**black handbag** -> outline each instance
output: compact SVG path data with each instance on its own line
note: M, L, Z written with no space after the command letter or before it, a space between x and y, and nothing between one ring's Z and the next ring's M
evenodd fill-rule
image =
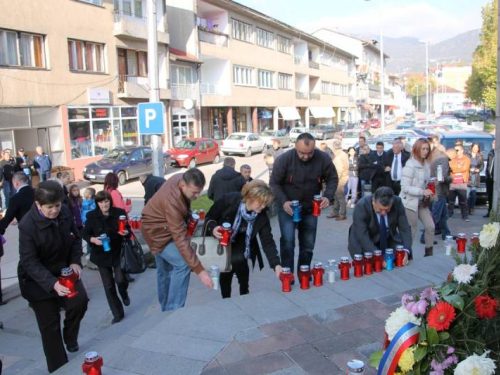
M147 264L146 266L145 256L142 247L136 238L124 240L122 244L120 260L120 265L122 270L126 273L135 274L142 273L146 270Z

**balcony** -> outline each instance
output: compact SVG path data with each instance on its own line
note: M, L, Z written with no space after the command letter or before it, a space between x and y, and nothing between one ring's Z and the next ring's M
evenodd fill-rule
M310 97L311 100L321 100L321 94L317 93L310 93L309 97Z
M319 63L317 63L313 61L309 60L308 62L309 66L309 68L317 69L321 68L320 67Z
M220 32L213 30L211 30L201 26L198 26L199 33L198 33L200 41L225 47L228 47L228 44L229 36Z
M305 100L309 99L309 94L306 92L296 91L296 99L305 99Z
M296 56L298 55L294 56L294 60L296 65L304 65L303 62L303 57L301 56Z
M132 98L149 99L149 81L148 77L144 77L128 75L120 75L119 77L118 98ZM170 99L169 90L168 91L169 82L167 81L166 87L160 87L160 99Z
M196 84L179 84L173 83L171 86L172 95L172 99L175 100L182 100L189 99L196 100L197 98L197 89Z
M114 36L124 38L139 40L148 40L147 23L147 17L138 17L128 14L125 12L115 12ZM158 29L157 36L158 43L169 44L169 33L159 30ZM158 26L162 26L159 23Z
M207 95L225 95L224 91L221 86L217 83L201 83L200 86L200 90L202 95L206 96Z

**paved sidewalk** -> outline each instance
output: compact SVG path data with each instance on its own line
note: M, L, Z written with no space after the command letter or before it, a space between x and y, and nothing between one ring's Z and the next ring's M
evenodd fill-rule
M296 286L291 293L281 293L281 287L273 272L266 267L262 272L254 270L250 277L250 295L238 297L235 279L232 299L222 300L218 291L209 290L202 286L197 277L192 275L186 307L171 313L162 313L157 302L155 270L148 270L143 274L136 276L136 282L130 285L131 306L125 308L126 316L122 322L111 326L111 317L98 272L85 269L84 280L90 299L89 308L82 324L79 340L80 352L69 355L71 361L56 373L61 374L80 374L85 351L96 350L103 356L106 375L121 374L230 374L341 374L347 359L355 358L366 359L372 351L379 347L383 336L383 323L403 292L443 281L455 263L445 255L439 238L434 257L423 258L423 245L415 245L415 259L408 267L348 281L341 281L305 291ZM45 374L46 370L39 334L34 315L24 299L16 298L0 308L0 319L6 327L0 331L0 357L4 363L4 374ZM313 261L322 261L347 255L347 236L350 220L339 222L326 219L326 210L319 222L317 243ZM468 224L457 218L450 219L450 226L455 233L463 230L469 234L482 228L484 210L478 209ZM272 219L274 238L279 239L278 220ZM350 208L347 216L353 216Z

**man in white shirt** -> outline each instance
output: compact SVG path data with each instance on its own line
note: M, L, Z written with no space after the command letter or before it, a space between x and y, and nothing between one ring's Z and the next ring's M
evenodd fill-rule
M402 175L402 171L410 155L404 149L403 143L399 139L395 139L393 143L393 148L388 153L388 162L385 171L389 172L389 176L391 183L389 186L393 189L395 195L399 195L401 191L401 186L400 184Z

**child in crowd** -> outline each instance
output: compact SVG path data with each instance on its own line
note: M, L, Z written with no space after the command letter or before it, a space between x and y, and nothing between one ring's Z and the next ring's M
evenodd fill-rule
M96 191L94 188L86 188L84 192L83 199L81 207L81 215L83 224L85 225L87 213L96 209L95 199Z
M80 194L80 189L76 184L72 184L69 189L69 194L68 203L74 218L76 226L80 231L83 229L82 214L81 215L82 198Z

